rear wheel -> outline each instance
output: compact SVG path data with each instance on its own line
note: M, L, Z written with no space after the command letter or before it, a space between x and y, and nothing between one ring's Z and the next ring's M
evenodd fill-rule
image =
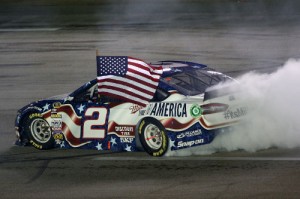
M33 113L29 115L24 123L25 133L27 133L28 138L31 145L38 149L49 149L54 147L54 139L52 136L51 126L49 124L39 113Z
M139 136L141 143L143 147L147 153L153 156L163 156L166 152L168 148L168 138L166 134L165 128L163 127L161 123L153 118L144 118L140 123L140 124L138 128Z

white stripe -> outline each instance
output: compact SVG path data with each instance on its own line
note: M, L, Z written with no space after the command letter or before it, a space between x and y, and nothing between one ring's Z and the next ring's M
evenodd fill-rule
M163 70L162 72L162 69L159 69L155 70L146 63L142 61L134 59L128 58L128 62L130 62L138 64L146 67L150 69L150 71L152 71L156 73L157 74L162 74Z
M123 97L124 97L133 101L138 102L144 104L148 104L148 102L139 98L135 97L132 96L122 92L116 91L114 91L110 89L99 89L98 92L105 92L117 95Z
M76 138L80 138L81 134L80 136L81 129L80 126L76 125L73 121L69 116L69 115L64 112L59 112L57 113L62 115L62 119L63 121L68 127L72 133L72 135Z
M145 82L150 84L156 87L158 84L158 82L155 82L150 79L146 78L135 73L129 72L128 71L126 75L131 76L129 77L133 77Z
M106 75L108 76L103 76L97 77L97 80L105 80L110 78L113 79L127 83L133 84L134 85L138 87L153 93L157 90L150 87L146 86L143 84L139 83L135 81L130 80L126 78L110 75ZM103 83L105 82L101 82L101 84ZM98 85L99 87L99 82ZM155 86L157 86L156 84ZM135 83L132 83L133 82Z
M137 67L133 65L129 65L131 64L127 65L130 66L128 67L134 70L144 74L157 80L160 79L160 75L156 75L152 74L148 71L141 68Z
M152 96L140 91L133 88L127 87L129 86L124 86L124 85L111 82L100 82L102 83L98 83L98 86L99 90L103 88L100 87L104 85L108 86L112 86L118 88L120 88L129 92L134 93L142 97L149 98L147 99L152 99L153 96Z
M148 67L150 66L146 63L142 61L134 59L128 58L128 62L130 62L135 63L146 67L150 69L152 68L150 67Z

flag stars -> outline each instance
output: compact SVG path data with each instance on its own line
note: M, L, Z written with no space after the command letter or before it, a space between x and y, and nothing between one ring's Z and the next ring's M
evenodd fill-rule
M107 75L114 75L121 76L126 74L127 66L127 57L104 57L98 60L100 61L97 63L98 67L98 75L104 76Z

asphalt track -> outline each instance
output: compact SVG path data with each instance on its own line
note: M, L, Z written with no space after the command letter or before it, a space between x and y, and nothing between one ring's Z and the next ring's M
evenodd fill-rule
M0 8L0 185L0 198L300 198L300 148L280 149L274 148L252 153L242 151L224 152L200 156L153 158L142 152L130 153L103 152L86 150L59 150L39 151L31 147L12 146L15 139L14 130L14 119L17 109L34 100L72 91L85 82L95 77L95 49L106 55L129 55L149 61L172 59L194 61L204 63L232 76L236 76L253 70L264 73L272 72L290 58L298 58L300 53L299 3L292 1L209 1L87 1L83 4L79 1L2 1Z

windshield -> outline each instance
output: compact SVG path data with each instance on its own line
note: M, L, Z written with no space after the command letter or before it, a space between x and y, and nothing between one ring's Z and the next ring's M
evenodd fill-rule
M207 69L201 69L197 68L197 69L190 70L174 74L163 78L163 81L175 88L180 92L185 95L196 95L204 93L207 88L217 84L224 81L233 80L230 77L218 72Z

